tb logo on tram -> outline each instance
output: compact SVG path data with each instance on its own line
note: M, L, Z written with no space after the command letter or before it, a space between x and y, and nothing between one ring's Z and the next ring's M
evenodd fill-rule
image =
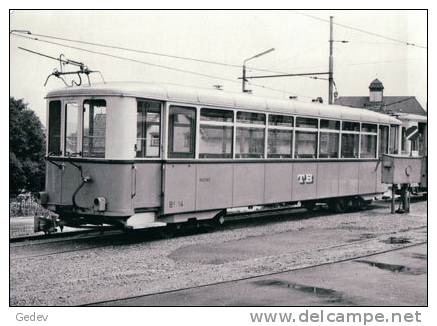
M299 183L300 184L311 184L315 181L314 180L313 174L300 174L296 176Z

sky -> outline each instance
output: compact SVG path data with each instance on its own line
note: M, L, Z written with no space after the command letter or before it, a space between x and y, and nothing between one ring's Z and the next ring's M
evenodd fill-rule
M163 56L117 50L56 40L51 41L142 61L142 64L55 45L10 36L10 95L16 98L23 98L37 114L45 125L45 94L52 89L63 87L62 82L54 78L44 87L45 78L59 65L56 61L20 50L18 46L56 57L63 53L66 58L85 63L90 69L101 71L106 81L137 81L174 83L184 85L211 88L215 85L221 85L225 91L241 92L241 66L244 60L268 49L275 47L274 51L248 62L248 76L270 73L254 69L263 69L285 73L327 72L328 68L329 44L329 16L334 16L334 22L354 29L334 25L334 40L345 40L349 43L334 42L334 79L340 96L368 96L368 86L373 79L378 78L384 83L384 95L415 96L426 110L427 98L427 48L416 47L357 31L358 29L427 47L427 11L376 10L322 11L151 11L15 11L10 12L10 30L28 30L33 33L183 57L226 63L232 66L216 65L176 59ZM327 102L328 82L304 77L284 77L257 80L252 82L265 87L248 85L255 95L279 98L298 96L298 100L307 101L320 96ZM161 65L218 77L214 78L180 72L146 64ZM99 76L92 76L92 82L100 82Z

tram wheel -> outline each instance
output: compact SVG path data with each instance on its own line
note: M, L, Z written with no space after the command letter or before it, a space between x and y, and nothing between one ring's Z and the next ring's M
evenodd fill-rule
M314 211L316 207L316 202L314 201L307 201L302 203L302 206L310 212Z
M338 213L344 213L346 210L346 204L344 199L332 199L328 204L328 206L333 212Z

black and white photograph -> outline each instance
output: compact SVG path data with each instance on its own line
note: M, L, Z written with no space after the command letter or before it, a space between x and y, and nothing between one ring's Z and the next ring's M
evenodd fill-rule
M82 312L121 321L128 307L140 307L157 314L171 315L177 308L196 307L188 314L209 314L207 308L241 312L234 323L245 325L267 324L422 325L428 304L428 9L291 9L189 10L9 9L9 305L11 322L63 324L58 314L73 322ZM157 324L142 314L145 324Z

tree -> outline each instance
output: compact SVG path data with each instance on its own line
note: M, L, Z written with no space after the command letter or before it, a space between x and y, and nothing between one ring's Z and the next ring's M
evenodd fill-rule
M9 151L10 195L15 195L23 191L28 191L35 192L44 189L45 169L45 164L44 160L45 150L45 138L42 124L34 112L24 103L22 98L17 100L10 96L10 102L9 115L10 119L9 132Z

